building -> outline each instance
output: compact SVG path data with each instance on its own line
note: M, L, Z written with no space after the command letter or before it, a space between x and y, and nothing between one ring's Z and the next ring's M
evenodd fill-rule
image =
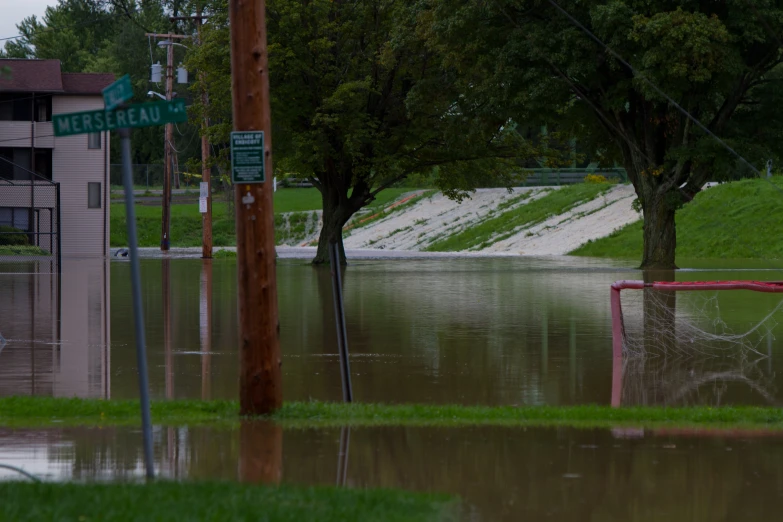
M59 60L0 59L0 226L11 227L29 237L29 242L47 253L61 257L106 257L109 253L109 132L55 138L51 118L55 114L103 109L102 90L114 81L114 75L101 73L62 73Z

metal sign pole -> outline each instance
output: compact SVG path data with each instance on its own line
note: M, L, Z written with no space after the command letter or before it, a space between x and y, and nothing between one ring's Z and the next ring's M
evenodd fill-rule
M336 242L329 242L329 249L332 278L333 296L338 346L343 396L344 402L349 403L353 401L351 378L345 318L343 302L342 285L342 279L340 269L340 256L338 246Z
M131 270L131 281L135 328L141 411L146 475L148 479L154 478L154 472L150 407L148 388L147 360L146 355L144 322L141 291L141 283L137 239L131 159L130 128L120 128L119 133L121 140L122 163L126 210L127 229Z

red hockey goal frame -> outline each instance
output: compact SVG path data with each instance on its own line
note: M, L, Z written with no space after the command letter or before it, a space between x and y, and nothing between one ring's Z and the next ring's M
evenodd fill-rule
M698 291L721 290L745 290L768 293L783 293L783 281L707 281L685 282L657 282L647 283L637 280L619 280L611 285L611 305L613 352L612 392L611 403L613 407L620 407L621 396L623 367L622 363L623 349L623 324L620 294L621 290L638 290L651 289L669 291Z

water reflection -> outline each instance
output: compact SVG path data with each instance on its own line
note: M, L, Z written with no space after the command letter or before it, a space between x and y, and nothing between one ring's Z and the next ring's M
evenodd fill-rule
M250 423L233 430L199 427L183 428L155 427L156 467L164 477L334 485L335 479L350 487L383 487L454 493L463 499L466 520L552 520L564 521L599 520L647 521L776 520L779 499L783 492L783 441L779 433L762 438L748 434L658 433L642 430L588 430L529 428L353 428L350 432L350 460L340 458L345 429L282 429L270 424ZM124 428L70 428L40 431L4 430L0 432L0 460L54 479L98 480L143 478L138 431ZM0 469L0 478L13 478Z
M623 362L624 368L612 369L609 287L614 280L641 277L640 273L603 261L563 258L509 258L497 259L379 260L352 263L345 272L344 291L354 393L358 401L484 404L576 404L580 403L665 404L771 404L780 395L783 337L770 332L756 349L767 357L760 360L723 358L665 358ZM12 340L0 354L0 395L24 393L124 398L138 397L128 262L107 263L65 260L62 278L33 270L0 274L0 333ZM238 393L238 354L235 263L229 260L156 259L142 261L141 267L152 398L235 398ZM277 268L279 293L284 396L287 400L341 400L341 391L329 272L295 260L280 260ZM726 291L718 300L723 317L736 332L746 329L776 307L779 297ZM697 272L678 271L678 280L737 278L731 271ZM768 272L742 272L742 278L769 278ZM677 296L676 312L687 311L690 305ZM638 317L641 326L656 314ZM715 384L717 377L737 377Z
M18 264L0 266L0 332L9 341L0 354L0 395L41 395L109 397L111 393L110 312L109 262L100 261L63 259L63 277L52 272L48 264L29 263L20 268ZM13 266L14 272L7 271Z

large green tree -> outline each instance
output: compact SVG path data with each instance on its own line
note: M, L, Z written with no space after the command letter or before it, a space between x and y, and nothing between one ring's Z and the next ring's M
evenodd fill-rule
M549 120L603 154L604 162L621 161L633 184L644 215L643 268L674 268L676 243L675 211L694 197L707 181L751 170L679 109L672 101L758 166L774 153L770 144L780 136L778 94L769 86L780 77L781 50L778 35L783 35L783 2L776 0L579 0L562 0L557 3L638 71L637 75L547 0L492 0L466 3L458 0L424 0L427 6L426 31L431 46L445 52L460 69L474 78L484 76L480 86L488 91L512 91L516 101L511 116L523 121L531 113Z
M57 4L47 8L41 18L34 16L26 17L17 27L21 37L6 41L0 56L18 58L59 59L63 72L108 72L119 76L130 74L135 94L133 102L149 101L148 91L163 91L163 85L149 84L151 61L165 61L165 50L159 48L144 33L149 32L167 33L175 27L169 20L169 15L188 14L186 0L60 0ZM132 154L134 163L163 163L163 127L151 127L134 130ZM176 147L180 153L180 163L184 164L188 157L197 157L199 141L195 139L197 125L180 124L177 128L183 135L177 135ZM119 140L114 140L112 150L113 161L117 161ZM179 97L188 96L188 89L175 85ZM184 50L175 46L175 59L184 57Z
M418 30L421 5L403 0L376 0L361 2L322 0L268 0L267 9L274 154L276 165L308 177L323 196L323 225L314 264L328 262L328 243L337 242L343 260L342 230L347 221L381 191L404 180L409 174L436 171L437 184L451 197L461 198L480 185L508 182L517 160L548 153L522 139L508 118L507 97L494 91L491 97L475 86L476 79L458 73L435 48L430 48ZM215 2L203 45L193 52L189 63L206 73L205 86L209 93L213 123L224 126L213 130L212 140L226 141L226 137L213 134L230 130L228 78L229 72L228 28L225 2Z

